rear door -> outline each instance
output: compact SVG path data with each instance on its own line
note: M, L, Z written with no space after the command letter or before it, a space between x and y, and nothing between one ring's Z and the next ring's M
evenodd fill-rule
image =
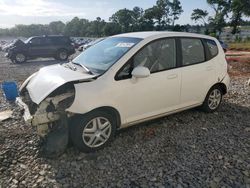
M180 49L182 56L182 73L181 96L181 106L186 107L195 105L199 104L203 102L208 91L211 87L216 81L215 74L215 63L213 60L209 60L207 56L206 50L207 52L207 47L203 39L195 38L179 38L181 47Z

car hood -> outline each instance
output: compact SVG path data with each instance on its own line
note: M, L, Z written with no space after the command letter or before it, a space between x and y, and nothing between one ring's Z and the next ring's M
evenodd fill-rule
M18 39L8 44L3 47L3 51L8 51L9 49L16 48L25 48L25 44L26 45L22 40Z
M9 45L18 47L21 46L25 46L26 45L22 40L18 39L16 40L11 44Z
M85 81L90 80L95 77L96 77L96 75L92 75L90 74L72 70L61 65L57 64L58 65L54 65L42 68L36 73L30 77L23 83L27 84L20 89L22 89L25 87L29 93L31 99L34 103L38 104L43 101L46 97L59 87L65 84L66 83L74 81Z

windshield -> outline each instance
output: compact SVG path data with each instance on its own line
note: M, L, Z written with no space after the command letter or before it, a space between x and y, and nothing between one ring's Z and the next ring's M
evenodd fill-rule
M107 70L115 63L129 50L140 41L143 39L134 38L122 37L115 37L113 38L108 38L92 46L83 52L77 57L73 60L74 63L81 64L92 72L97 74L101 74L105 72Z

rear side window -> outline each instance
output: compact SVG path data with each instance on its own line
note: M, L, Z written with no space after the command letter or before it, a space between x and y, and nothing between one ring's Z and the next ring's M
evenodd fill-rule
M52 43L50 38L45 37L41 39L41 43L39 44L44 45L50 45Z
M210 55L210 59L214 58L213 57L217 56L218 52L218 48L216 42L213 40L205 39L205 41L208 47Z
M70 39L66 37L51 37L51 41L52 40L54 44L66 44L70 43Z
M204 47L201 40L200 39L192 38L183 38L182 40L181 38L182 52L182 64L185 66L194 64L201 63L205 61L205 52Z

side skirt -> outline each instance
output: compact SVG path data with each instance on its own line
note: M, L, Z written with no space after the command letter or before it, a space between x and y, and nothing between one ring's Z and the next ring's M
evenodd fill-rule
M183 111L194 108L194 107L198 107L198 106L202 105L202 103L198 103L198 104L193 105L182 108L175 110L160 114L146 118L135 121L129 123L123 124L120 126L120 129L126 128L131 126L137 124L148 121L159 118L169 115L177 113Z

